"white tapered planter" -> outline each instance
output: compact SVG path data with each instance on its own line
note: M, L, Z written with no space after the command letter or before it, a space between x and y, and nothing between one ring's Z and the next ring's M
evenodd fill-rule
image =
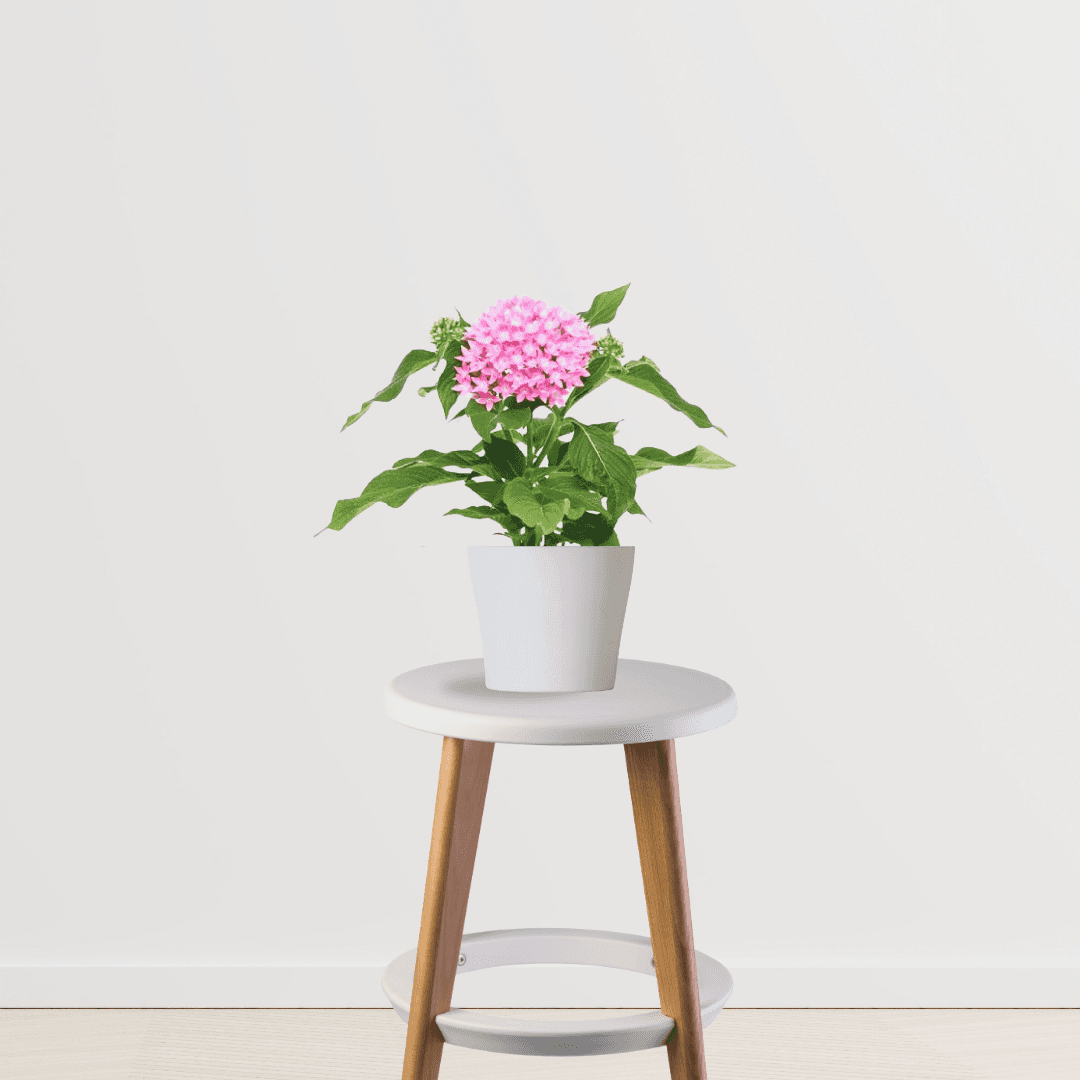
M524 692L608 691L614 687L621 636L633 569L634 547L612 546L585 547L571 546L531 547L473 546L467 549L483 644L485 679L487 689Z

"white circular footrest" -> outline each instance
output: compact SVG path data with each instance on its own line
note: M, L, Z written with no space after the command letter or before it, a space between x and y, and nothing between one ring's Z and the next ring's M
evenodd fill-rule
M674 1027L674 1021L657 1010L625 1016L574 1021L546 1021L498 1017L480 1011L452 1008L435 1019L446 1043L488 1051L525 1055L583 1056L616 1053L659 1047L665 1043ZM462 944L463 962L457 971L465 972L506 965L542 963L590 965L623 969L655 976L652 947L648 937L603 931L534 928L483 932L465 935ZM697 950L696 957L703 1027L715 1020L733 991L732 975L715 960ZM415 949L396 957L384 970L382 988L402 1021L408 1021L416 957Z

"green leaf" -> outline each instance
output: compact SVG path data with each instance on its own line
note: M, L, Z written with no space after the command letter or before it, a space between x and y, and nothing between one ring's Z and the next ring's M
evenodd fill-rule
M625 494L632 498L635 494L637 473L633 462L625 450L615 445L611 435L598 426L585 425L574 420L575 433L570 443L566 459L569 465L586 481L608 494Z
M507 438L493 437L485 446L485 458L502 478L509 479L523 476L526 465L526 459L524 455L514 442Z
M563 523L562 536L571 542L585 546L603 546L611 544L618 544L613 525L600 514L587 513L581 518L575 521L568 520Z
M733 464L707 448L700 445L692 449L674 456L663 450L653 447L643 447L632 458L640 473L652 471L665 465L687 466L712 469L723 469L733 467Z
M578 313L590 327L610 323L613 319L629 287L629 284L611 291L598 294L594 299L588 311Z
M507 430L520 430L526 428L532 417L532 409L527 406L520 406L505 409L500 415L499 422L502 427Z
M378 502L384 502L392 507L399 507L418 490L425 487L458 481L464 478L461 473L451 473L432 466L418 464L398 469L386 470L371 480L358 498L337 501L331 521L327 528L338 531L361 512Z
M498 422L498 414L495 409L489 410L470 397L463 413L468 416L475 430L485 442L490 442L491 434Z
M701 408L686 401L652 364L639 361L628 365L621 370L613 373L612 377L643 390L659 398L669 404L672 408L685 414L700 428L712 427L724 434L722 429L713 424Z
M506 485L502 482L480 481L470 479L465 481L466 486L484 500L494 505L501 501L503 492Z
M561 501L543 504L539 525L545 535L553 532L565 515L569 507L569 500L561 500Z
M416 456L398 460L392 465L395 469L418 463L442 467L453 467L467 469L495 479L499 478L493 467L474 451L456 451L446 453L428 449Z
M515 527L514 519L510 514L498 511L488 506L470 506L470 507L450 509L444 516L457 515L473 519L489 519L495 521L507 529Z
M531 527L537 524L540 517L541 503L536 497L530 484L523 479L518 478L507 483L503 495L503 500L509 511Z
M555 529L569 508L570 500L566 498L557 501L543 502L537 496L537 492L523 479L519 478L508 482L503 496L505 504L511 513L522 520L528 527L539 527L544 536Z
M611 495L606 498L606 507L604 513L609 522L614 526L622 515L630 510L631 506L635 504L635 500L632 494L621 492L615 495Z
M445 351L446 364L438 379L436 386L439 399L444 411L444 417L448 417L453 406L460 400L460 396L456 391L456 359L462 349L462 343L458 341L447 342L439 352Z
M401 459L395 461L392 467L396 469L417 463L433 465L442 467L449 465L471 469L482 460L478 454L468 451L458 451L446 453L429 449L423 451L418 455Z
M573 427L572 420L562 419L553 415L541 418L535 417L530 421L528 430L532 437L533 445L537 450L544 445L550 433L552 424L556 422L559 426L556 438L571 431Z
M565 515L572 519L578 519L587 511L601 511L603 507L600 495L588 488L578 476L570 473L556 473L541 481L537 489L537 494L542 502L554 502L565 498L569 504Z
M458 337L452 337L447 339L438 347L437 356L440 359L452 359L458 357L464 346L463 340Z
M663 463L631 455L638 477L660 470L663 466Z
M551 466L556 467L564 465L569 449L569 442L564 442L556 440L552 445L548 453L548 461Z
M348 417L342 429L349 427L365 414L372 403L376 401L384 402L392 400L398 396L410 376L428 366L432 366L437 359L436 353L425 350L413 350L406 355L397 368L391 382L373 398L364 403L359 411Z
M611 357L603 357L589 361L589 375L583 380L582 385L573 389L568 397L563 410L567 410L583 397L597 388L612 377L612 369L615 362Z
M424 397L431 392L437 389L437 385L430 385L432 386L422 387L418 389L418 394L420 397Z

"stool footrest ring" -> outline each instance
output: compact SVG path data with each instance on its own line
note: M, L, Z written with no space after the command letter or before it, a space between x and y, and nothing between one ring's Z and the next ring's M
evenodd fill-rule
M580 1056L618 1053L658 1047L667 1042L675 1022L657 1010L625 1016L579 1020L536 1020L499 1017L476 1010L452 1008L435 1018L446 1043L494 1052L543 1056ZM596 930L531 928L482 932L463 936L459 973L515 964L575 964L617 968L655 976L651 943L648 937ZM731 973L714 959L698 951L696 956L703 1027L710 1025L733 993ZM383 973L382 988L399 1017L408 1023L416 950L412 950L392 960Z

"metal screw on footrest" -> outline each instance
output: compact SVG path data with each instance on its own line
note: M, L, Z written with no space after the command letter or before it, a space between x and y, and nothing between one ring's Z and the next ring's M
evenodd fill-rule
M653 956L650 961L651 965L651 966L655 968L655 959Z
M458 964L460 966L465 964L466 960L466 955L463 953L459 955Z

